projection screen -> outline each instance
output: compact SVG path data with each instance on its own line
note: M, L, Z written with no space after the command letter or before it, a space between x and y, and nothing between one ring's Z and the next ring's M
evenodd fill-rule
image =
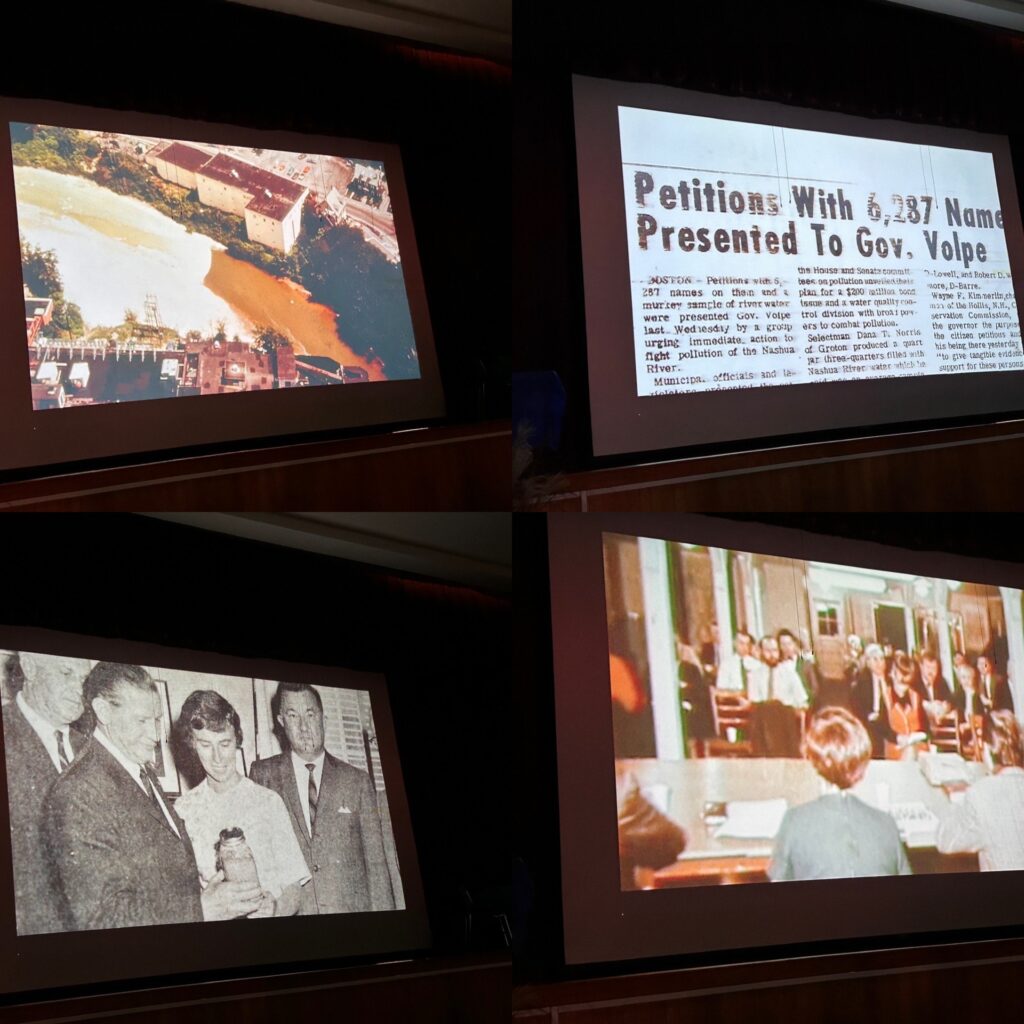
M565 951L573 963L740 950L834 940L885 940L1021 925L1019 902L1024 886L1024 753L1018 716L1024 706L1024 573L1020 567L934 552L914 552L751 524L684 516L589 514L570 523L553 516L549 528Z
M3 782L0 816L9 820L10 843L0 844L3 990L8 992L177 973L213 971L423 948L428 943L422 894L383 677L372 674L234 658L26 629L5 628L2 632Z
M593 448L600 455L886 425L926 419L975 416L1017 410L1024 366L1019 320L1024 242L1006 138L867 119L669 89L576 77L574 84Z
M443 415L443 400L399 153L394 145L190 122L151 114L91 109L49 102L7 99L0 102L10 143L0 148L0 258L5 271L2 331L5 346L0 383L10 426L0 450L0 469L52 464L129 452L430 419Z

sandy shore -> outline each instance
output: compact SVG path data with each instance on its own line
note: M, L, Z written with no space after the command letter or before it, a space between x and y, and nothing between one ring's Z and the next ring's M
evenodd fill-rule
M310 301L293 283L278 279L246 262L235 259L222 250L214 250L210 270L204 281L205 287L230 305L241 319L252 325L268 325L289 339L298 353L329 357L347 366L359 366L368 372L370 380L379 381L387 379L378 362L370 361L354 352L338 335L334 313L326 306Z

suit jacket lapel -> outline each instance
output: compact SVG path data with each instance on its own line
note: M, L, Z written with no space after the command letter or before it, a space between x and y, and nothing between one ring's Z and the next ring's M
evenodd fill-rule
M335 812L342 802L342 796L340 784L340 773L337 769L334 759L329 753L325 753L325 757L320 790L318 796L318 820L323 815L329 815Z
M296 831L308 842L312 841L306 823L306 819L300 802L292 760L291 752L284 752L279 763L278 791L283 794L286 804L296 823Z
M133 803L162 824L164 828L173 833L164 814L143 790L140 784L130 777L128 771L99 743L92 740L90 747L103 762L108 773L122 793L126 803Z
M26 749L31 751L32 763L24 766L42 777L50 777L47 772L55 779L59 773L50 755L38 734L26 718L17 704L13 703L11 707L11 713L5 717L5 725L10 725L12 732L17 734L10 738L8 745L13 746L19 741Z

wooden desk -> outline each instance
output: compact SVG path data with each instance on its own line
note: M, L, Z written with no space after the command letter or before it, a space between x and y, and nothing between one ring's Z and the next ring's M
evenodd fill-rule
M702 818L705 803L785 798L791 807L814 800L828 789L808 761L781 758L761 759L706 758L677 761L642 759L620 761L618 766L633 774L644 791L667 786L667 814L685 829L688 847L677 862L652 874L649 884L657 887L676 885L761 880L772 850L772 838L718 838ZM943 788L930 786L918 762L871 760L864 779L851 791L870 806L888 810L889 805L920 802L940 820L951 806ZM934 830L915 834L912 850L935 851ZM968 763L968 770L973 779L985 773L982 766Z

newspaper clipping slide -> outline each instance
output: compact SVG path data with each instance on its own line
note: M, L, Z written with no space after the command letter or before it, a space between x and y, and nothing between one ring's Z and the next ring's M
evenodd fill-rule
M638 397L814 382L1024 369L1020 330L992 154L622 107L619 117Z

